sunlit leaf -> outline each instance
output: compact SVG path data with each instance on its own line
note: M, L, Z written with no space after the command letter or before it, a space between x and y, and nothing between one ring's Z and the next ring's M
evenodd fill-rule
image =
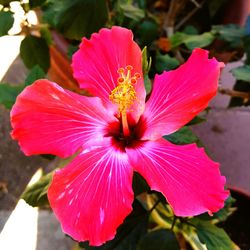
M152 62L151 58L148 59L147 47L145 46L142 51L142 64L143 74L148 74L149 71L151 67L151 62Z
M182 44L185 44L188 49L193 50L193 49L198 47L201 48L205 47L209 45L213 42L215 38L213 34L210 32L206 32L202 34L198 35L191 35L179 32L178 32L171 36L170 39L172 48L174 48Z
M204 221L196 219L193 219L192 223L195 225L199 239L203 244L205 244L208 250L233 250L235 245L234 244L229 237L225 231L221 228L220 228L213 224L209 221Z
M9 11L0 11L0 36L3 36L8 34L8 32L12 27L14 22L13 13Z
M185 40L189 35L181 32L176 32L175 34L170 37L171 47L173 48L177 47L182 44L183 44Z
M139 21L143 18L144 18L145 14L144 10L141 9L129 3L122 3L124 4L120 4L120 8L122 9L124 16L126 16L126 17L138 22Z
M250 65L245 65L240 67L239 67L232 70L232 72L234 76L237 80L240 80L250 82Z
M52 173L49 173L49 174L42 176L39 181L38 181L34 184L31 186L26 188L26 189L22 195L22 198L30 205L34 207L39 206L43 206L48 204L47 193L48 188L52 179Z
M188 49L193 50L195 48L201 48L205 47L209 45L214 41L215 37L209 32L206 32L200 35L190 35L186 40L185 38L184 43Z
M152 86L151 80L149 78L148 73L151 67L151 62L152 64L151 56L148 60L147 51L147 47L145 46L142 51L142 66L144 78L144 83L147 95L149 93L150 93Z

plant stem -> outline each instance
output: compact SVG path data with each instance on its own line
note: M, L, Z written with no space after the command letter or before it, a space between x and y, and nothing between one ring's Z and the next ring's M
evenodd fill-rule
M149 213L151 213L157 206L160 202L160 199L158 199L153 206L148 212Z
M185 6L185 5L187 2L187 0L173 0L170 2L170 6L168 11L165 16L164 20L163 29L166 33L168 38L169 37L174 33L174 28L176 20L176 19L178 15Z

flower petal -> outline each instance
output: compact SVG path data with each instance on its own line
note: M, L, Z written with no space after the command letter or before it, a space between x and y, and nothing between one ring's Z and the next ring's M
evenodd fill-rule
M157 139L164 135L173 133L187 123L201 111L207 107L208 103L216 93L220 71L224 64L219 62L215 58L211 59L208 59L208 51L201 49L195 49L187 62L175 70L164 73L155 77L152 93L146 105L144 114L140 122L145 129L145 132L142 139Z
M11 114L11 123L13 128L12 135L13 139L18 140L22 150L26 155L39 154L54 154L63 157L70 156L86 143L91 140L103 140L104 131L108 123L114 122L117 119L104 108L100 99L96 97L85 97L63 89L58 85L47 80L39 80L25 89L18 97L15 104L12 109Z
M140 48L133 40L133 35L131 31L125 28L115 26L110 29L103 28L99 32L92 35L90 40L83 38L80 48L73 56L72 61L74 76L78 81L81 88L85 88L92 94L99 97L104 101L106 105L111 106L116 112L117 108L116 105L112 104L109 98L110 93L117 85L117 80L119 76L117 69L130 65L133 67L132 74L138 72L142 77L142 54ZM137 121L144 109L146 94L142 78L140 78L136 84L135 88L137 95L137 102L131 108L133 111L132 115Z
M117 228L123 221L126 216L131 212L132 208L133 195L132 186L132 169L128 161L127 154L116 149L109 143L104 146L92 148L91 151L83 152L74 159L67 167L56 172L51 185L48 191L48 196L52 209L61 223L63 231L78 241L84 241L89 240L90 245L98 246L109 240L113 239Z
M148 141L127 150L130 160L135 170L139 172L146 180L152 189L163 193L169 203L173 209L174 213L178 216L192 216L207 212L211 213L217 211L223 207L224 201L228 195L228 191L224 191L225 178L220 175L219 165L208 158L204 152L204 149L199 148L194 144L182 146L176 146L163 139L156 141Z

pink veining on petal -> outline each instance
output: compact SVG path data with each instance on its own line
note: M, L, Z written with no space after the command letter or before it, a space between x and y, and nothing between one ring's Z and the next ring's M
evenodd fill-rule
M132 188L132 169L128 161L127 154L116 149L112 145L108 139L108 142L100 147L93 147L88 151L84 151L77 156L66 168L57 171L54 176L48 191L48 197L52 208L56 216L61 223L64 232L68 234L78 241L89 241L91 245L98 246L109 240L113 239L118 226L122 223L124 219L132 210L133 193Z
M224 202L228 195L228 191L224 190L225 181L225 177L220 175L219 165L207 157L203 148L199 148L194 144L182 146L174 145L163 139L155 141L148 141L137 145L133 148L126 149L130 160L134 170L139 172L146 180L152 189L163 193L169 203L173 209L174 213L178 216L192 216L207 212L211 213L216 212L224 206Z
M187 62L175 70L156 75L154 82L152 93L145 107L145 111L140 121L146 129L142 139L150 139L154 140L159 138L164 135L172 133L176 131L187 123L208 106L208 102L216 95L220 70L224 65L223 63L219 62L214 58L212 59L208 59L208 51L201 49L195 49Z
M133 40L133 35L131 31L125 28L115 26L110 29L103 28L99 32L92 35L90 40L83 38L80 48L73 56L72 61L72 65L74 76L79 83L80 87L86 89L95 96L100 97L110 109L117 111L117 107L108 100L112 90L117 86L117 82L119 75L117 70L122 67L124 68L129 65L133 66L132 74L138 72L142 77L142 56L140 48ZM144 109L146 92L144 87L143 78L140 78L134 87L137 93L137 100L136 105L133 105L131 115L134 120L137 121Z
M30 86L26 88L17 98L16 102L11 111L11 123L13 128L12 135L13 139L18 140L21 148L26 155L39 154L54 154L63 157L70 156L83 146L84 143L90 143L94 140L102 140L107 126L111 123L117 120L112 113L104 108L100 99L96 97L85 97L63 89L58 85L47 80L38 80Z

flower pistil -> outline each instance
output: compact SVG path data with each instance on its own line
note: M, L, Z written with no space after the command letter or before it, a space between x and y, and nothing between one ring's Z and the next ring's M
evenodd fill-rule
M134 86L139 78L141 77L139 73L135 73L132 77L131 72L133 68L130 64L124 68L119 68L117 72L118 72L119 76L117 82L117 87L112 90L110 96L109 94L109 99L114 103L118 105L118 115L121 117L123 129L123 133L125 137L129 137L130 133L127 120L127 112L129 109L134 103L137 98L136 96L136 92Z

